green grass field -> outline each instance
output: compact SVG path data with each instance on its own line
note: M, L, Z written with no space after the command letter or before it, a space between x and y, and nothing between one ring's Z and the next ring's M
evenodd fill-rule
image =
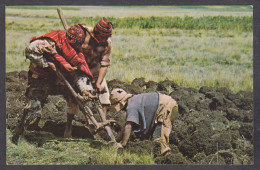
M137 7L133 6L127 7L109 7L105 6L101 7L69 7L67 6L63 8L68 24L70 24L82 22L92 26L98 21L101 16L107 16L114 24L115 28L112 38L113 46L111 58L112 58L112 63L107 75L107 79L118 79L124 81L129 82L138 77L145 77L146 81L152 80L159 81L167 79L172 80L182 86L198 88L205 85L216 87L227 87L236 92L242 90L253 91L253 35L252 28L253 24L252 9L250 6L201 6L196 8L192 6L156 7ZM24 70L28 69L29 61L25 61L24 52L24 48L29 42L30 37L43 34L49 31L63 28L56 12L56 7L48 7L44 6L40 7L16 6L16 7L6 7L6 71Z
M253 77L253 57L252 8L249 6L203 6L195 8L194 6L154 7L134 7L136 6L125 7L121 6L117 7L71 7L65 6L63 10L69 24L83 22L89 25L93 26L101 16L105 16L113 21L115 28L112 39L113 43L112 62L110 69L107 76L108 80L115 79L119 79L123 81L129 82L138 77L145 77L147 82L148 80L160 81L166 79L170 79L183 86L199 88L201 86L205 85L217 87L228 87L235 91L244 90L248 90L252 91ZM62 29L55 7L12 6L6 8L6 71L27 70L29 62L25 60L23 52L31 37L35 35L40 35L52 30L58 29Z
M154 164L154 159L152 153L145 152L145 153L139 155L137 154L126 152L127 151L118 152L116 148L110 145L106 142L101 140L79 139L70 139L58 138L54 136L50 136L50 133L41 132L41 137L46 137L51 140L45 141L42 147L38 147L34 144L27 142L24 138L20 139L20 140L17 146L10 141L11 133L7 128L6 142L7 144L6 153L7 165L83 165L90 164L101 165L105 165L126 164L126 161L130 164L134 165L139 164Z

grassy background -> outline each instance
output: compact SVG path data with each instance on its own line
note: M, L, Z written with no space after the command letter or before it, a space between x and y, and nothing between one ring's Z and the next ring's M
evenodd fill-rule
M208 16L214 16L218 15L227 16L252 16L252 6L245 6L233 5L231 6L75 6L61 6L63 10L66 10L66 19L74 16L81 17L87 17L91 16L94 17L99 16L122 17L136 17L143 16L141 17L160 16L184 16L186 15L195 17ZM56 10L57 6L8 6L6 13L9 15L14 15L34 17L49 17L58 18ZM40 11L40 12L35 13L35 10Z
M112 58L112 63L107 76L108 80L117 79L128 82L132 81L135 77L145 77L147 82L150 80L159 81L167 79L173 80L182 86L199 88L204 85L216 87L227 87L234 91L247 90L252 91L253 87L253 57L252 8L249 6L201 6L196 8L192 6L156 7L87 7L62 7L65 16L69 24L83 22L92 26L99 20L100 16L105 16L113 21L115 28L112 39L113 43ZM25 60L23 52L25 47L28 43L30 37L43 34L49 31L62 28L61 24L56 11L56 7L40 7L14 6L6 8L6 71L27 70L29 62Z
M253 91L253 53L252 10L251 6L176 6L166 7L152 6L148 7L128 6L109 7L99 6L92 7L88 6L72 7L67 6L62 8L68 24L83 22L93 26L101 16L105 16L112 20L115 26L112 39L113 44L112 51L112 62L107 75L108 80L117 79L127 82L139 77L145 77L146 81L159 81L167 79L172 80L182 86L198 88L205 85L215 87L227 87L234 91L246 90ZM7 164L86 164L90 158L94 164L124 164L126 160L132 164L154 164L152 153L145 153L141 155L136 155L126 152L119 154L105 142L96 141L97 147L93 147L93 141L86 139L80 139L76 141L68 141L54 137L40 148L22 139L18 145L14 145L9 141L11 131L7 130L7 147L6 152ZM6 72L28 70L29 61L25 61L24 49L32 36L41 35L54 29L63 29L55 7L40 6L36 7L28 6L11 6L6 8Z
M34 135L40 138L46 137L47 139L41 147L37 147L37 145L28 142L23 138L20 139L18 145L13 144L10 140L11 134L10 130L7 128L6 143L6 155L7 165L80 165L93 164L97 165L100 164L105 165L126 164L154 164L154 159L152 153L145 152L141 154L135 154L124 151L117 151L117 149L107 143L107 142L99 140L81 139L70 139L58 138L46 132L40 132L39 131L40 135L34 134L24 134L27 135Z
M216 87L227 87L234 91L247 90L252 91L253 87L253 57L252 6L173 6L169 7L165 6L151 6L147 7L131 6L113 6L93 7L89 6L73 7L66 6L62 8L68 24L70 24L82 22L92 26L98 21L101 16L107 16L114 24L115 28L112 39L113 44L112 55L112 62L109 71L107 75L107 79L118 79L124 81L129 82L138 77L145 77L146 81L152 80L159 81L167 79L176 81L179 85L198 88L204 85ZM24 52L24 48L28 44L30 37L43 34L52 30L59 29L63 29L55 7L42 6L38 7L26 6L11 6L6 8L6 71L27 70L30 61L25 61Z

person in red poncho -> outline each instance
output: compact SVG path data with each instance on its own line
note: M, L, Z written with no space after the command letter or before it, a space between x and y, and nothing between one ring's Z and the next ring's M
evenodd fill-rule
M71 137L71 127L72 129L71 121L78 110L78 107L71 97L70 93L62 82L58 78L54 70L57 68L62 72L70 83L75 87L77 91L84 95L87 90L91 90L92 86L87 85L88 80L94 78L85 60L85 56L80 51L82 45L86 38L86 34L83 27L78 24L74 24L66 31L56 30L41 36L33 37L31 38L29 46L26 47L25 52L26 58L30 60L30 64L28 74L28 84L25 95L27 99L27 104L24 109L18 120L18 124L15 130L12 140L15 144L24 130L24 128L36 127L39 121L40 121L42 108L46 101L48 95L63 95L67 102L67 122L64 134L64 137Z

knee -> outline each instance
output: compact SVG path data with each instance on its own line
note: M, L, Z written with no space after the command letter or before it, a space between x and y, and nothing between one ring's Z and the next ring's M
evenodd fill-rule
M106 93L99 95L99 100L102 106L110 106L111 104L109 97L109 92L106 92Z
M68 103L67 106L67 114L73 114L74 115L78 113L79 109L78 105L74 103Z

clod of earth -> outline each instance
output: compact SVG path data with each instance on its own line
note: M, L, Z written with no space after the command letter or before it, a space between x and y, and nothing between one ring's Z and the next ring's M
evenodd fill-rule
M163 156L158 155L158 147L151 141L138 141L132 136L130 141L126 148L127 152L132 152L138 154L142 153L153 154L155 157L155 163L160 164L253 164L253 92L242 92L234 93L226 88L216 88L204 86L199 89L181 87L172 81L167 80L160 82L148 81L147 83L144 78L136 78L129 84L116 80L107 81L110 91L114 88L123 88L128 92L134 94L145 92L160 92L169 95L177 101L179 106L179 116L173 125L173 130L170 136L170 142L171 154ZM62 98L58 96L49 96L47 102L43 108L42 117L38 127L34 127L34 132L27 131L24 136L26 140L32 143L37 143L40 148L45 142L45 136L47 135L49 139L61 138L64 131L66 120L66 101ZM24 94L27 82L27 71L13 72L6 73L6 104L7 128L13 130L17 121L17 116L22 110L25 105L25 99ZM73 138L93 138L87 128L83 114L78 113L73 122ZM116 114L108 111L108 118L113 118L119 123L113 126L115 133L122 129L124 120L123 116L119 116L126 113L122 112ZM105 140L109 139L105 132L100 131L102 133L96 136Z

